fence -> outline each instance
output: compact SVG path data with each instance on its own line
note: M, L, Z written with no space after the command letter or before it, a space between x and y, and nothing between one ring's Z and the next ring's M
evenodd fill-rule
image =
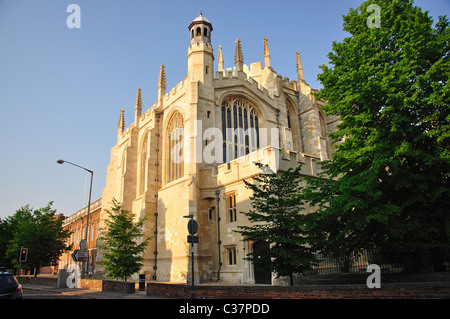
M374 250L367 250L357 253L353 253L336 257L329 255L321 254L317 254L318 265L306 274L311 275L353 274L365 273L368 265L373 264L379 265L382 273L402 273L423 272L446 271L450 270L448 257L437 262L436 257L428 250L419 250L384 251ZM436 266L438 262L441 267Z

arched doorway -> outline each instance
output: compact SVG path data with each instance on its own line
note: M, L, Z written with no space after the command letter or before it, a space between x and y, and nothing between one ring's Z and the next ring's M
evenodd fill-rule
M255 284L271 284L272 275L271 272L265 269L261 269L261 268L254 265L254 272ZM261 241L256 241L253 246L253 250L255 258L260 258L260 253L269 249L269 245L267 242Z

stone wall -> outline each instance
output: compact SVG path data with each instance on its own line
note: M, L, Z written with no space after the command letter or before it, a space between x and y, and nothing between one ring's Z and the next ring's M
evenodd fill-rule
M81 279L80 282L81 288L99 291L102 291L102 280L94 279Z
M427 298L450 299L450 283L436 282L429 282L427 283L414 283L382 284L382 288L378 289L370 289L365 285L314 285L289 287L283 286L250 286L201 285L195 287L196 299L406 299ZM183 284L160 283L150 282L147 285L147 295L152 297L175 298L180 298L187 299L191 298L191 286Z
M56 277L50 277L40 276L36 277L32 276L18 276L17 278L20 284L37 285L48 286L52 286L56 287L57 286L58 278Z
M126 293L128 294L135 293L136 282L130 282L110 280L86 279L80 279L80 288L85 289L108 292ZM23 284L32 285L38 285L52 287L57 287L58 277L42 277L22 276L18 278L19 283Z
M125 293L129 294L134 293L135 293L135 283L133 282L118 281L110 280L103 280L102 283L102 291L108 292Z

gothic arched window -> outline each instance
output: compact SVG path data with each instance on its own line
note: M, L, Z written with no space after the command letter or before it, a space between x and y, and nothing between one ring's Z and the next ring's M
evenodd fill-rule
M147 161L148 147L148 134L144 137L144 141L142 145L140 156L140 181L139 194L143 194L145 190L145 182Z
M320 139L321 147L321 157L325 159L329 159L331 154L330 150L330 146L326 119L324 115L321 111L319 111L320 131L321 135Z
M222 123L223 145L223 159L224 163L245 155L257 150L260 146L259 135L259 119L254 107L245 99L230 97L223 101L222 106Z
M291 142L286 144L286 146L289 150L298 151L302 151L302 146L300 125L298 113L292 103L287 100L286 101L287 123L287 127L290 132L290 137L286 136L286 138Z
M167 127L167 158L166 173L167 171L166 180L167 183L174 181L184 176L183 161L183 135L184 123L182 115L178 112L175 112L172 116Z

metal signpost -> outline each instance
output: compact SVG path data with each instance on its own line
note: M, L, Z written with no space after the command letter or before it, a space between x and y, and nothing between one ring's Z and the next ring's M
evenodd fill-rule
M75 249L71 256L74 262L86 262L88 257L88 251L86 250L79 249Z
M192 299L195 299L195 285L194 280L195 282L194 271L194 251L195 253L194 243L198 243L199 241L199 237L197 236L193 236L197 233L198 229L198 225L197 222L193 219L193 215L182 216L185 218L190 218L189 222L188 223L188 230L190 235L188 235L187 240L188 243L191 243L191 258L192 288L191 295Z
M84 239L82 239L79 246L80 248L78 252L78 261L82 262L86 262L88 261L89 253L87 249L86 248L86 240ZM85 269L86 272L89 270ZM86 265L85 265L86 267L88 266Z

